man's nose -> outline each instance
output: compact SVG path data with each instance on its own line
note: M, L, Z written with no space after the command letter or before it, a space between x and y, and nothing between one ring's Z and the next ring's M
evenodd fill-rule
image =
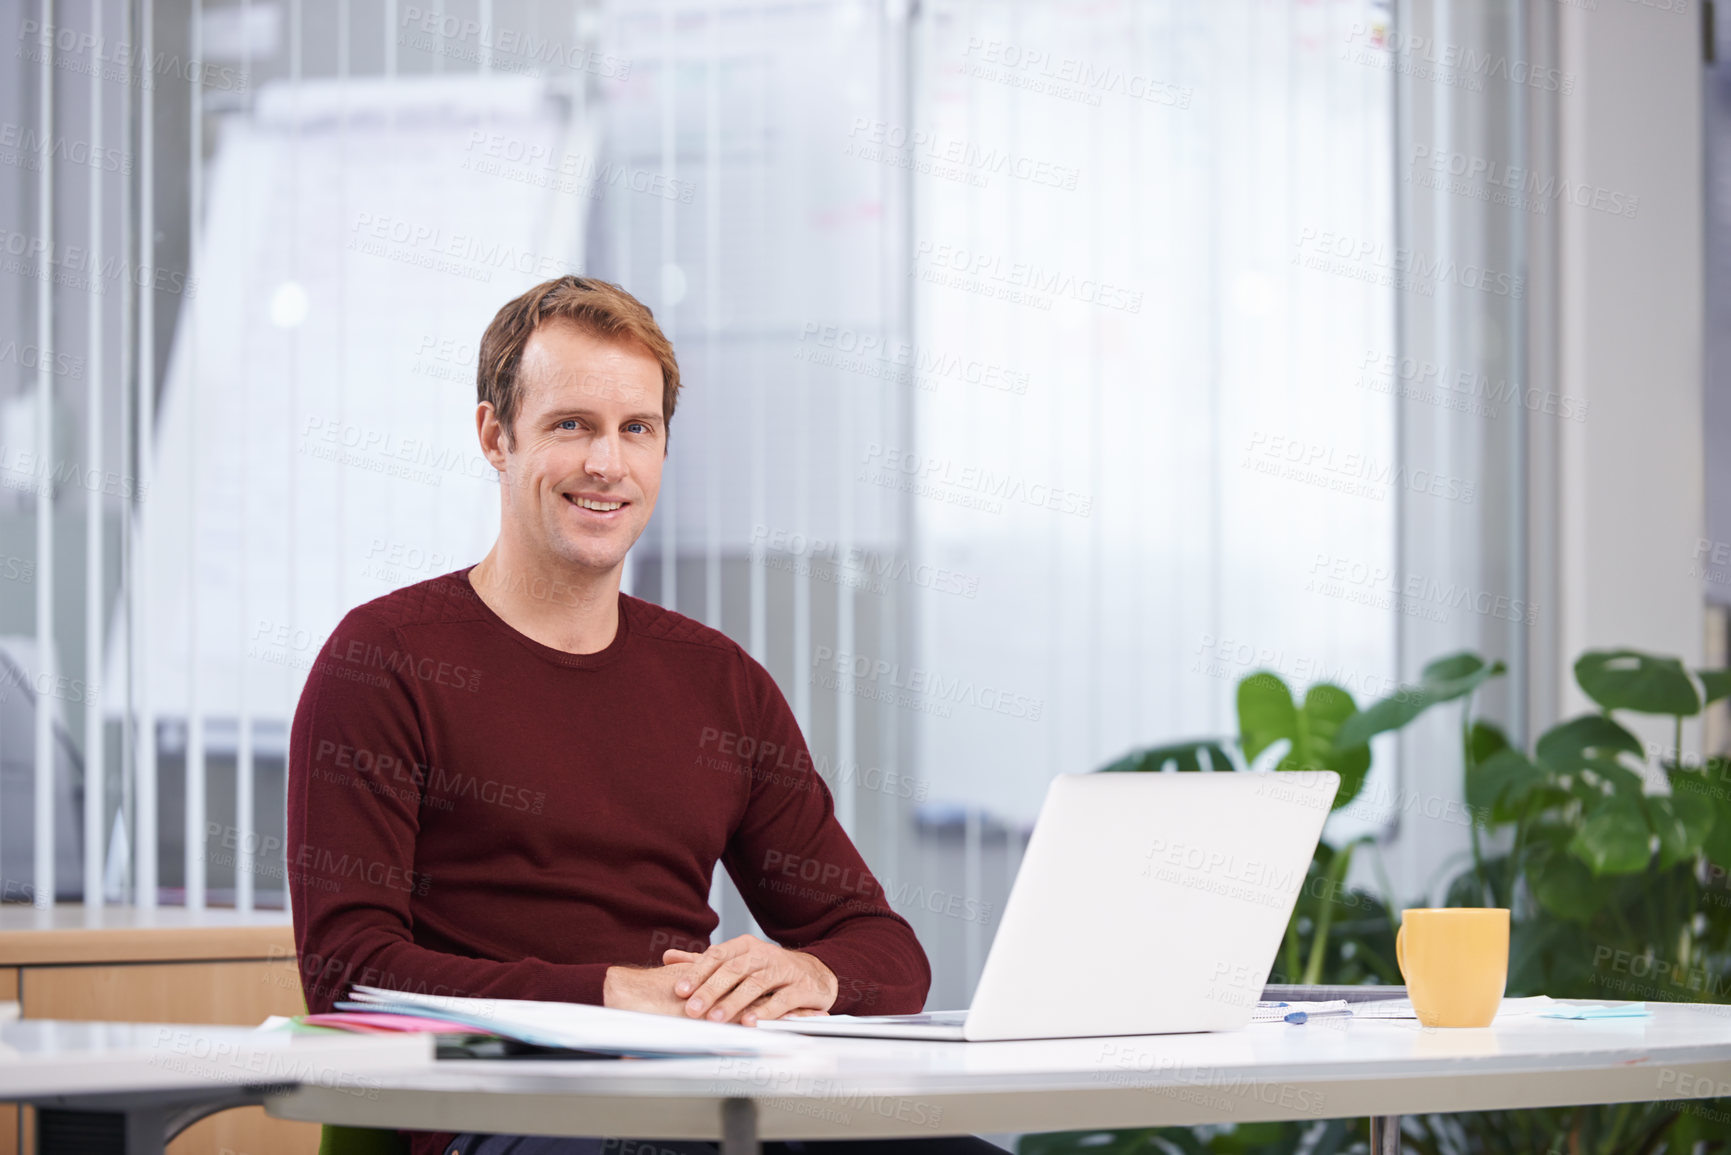
M596 437L590 444L588 455L585 464L585 471L589 475L605 481L617 481L623 476L623 460L620 445L617 436Z

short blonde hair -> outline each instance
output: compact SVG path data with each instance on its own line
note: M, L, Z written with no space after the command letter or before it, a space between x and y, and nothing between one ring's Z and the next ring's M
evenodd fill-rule
M663 381L662 404L664 422L670 425L680 387L679 369L673 348L655 320L650 309L618 285L596 279L567 275L536 286L502 307L482 335L477 372L477 401L491 403L509 444L521 397L518 371L527 342L537 327L550 321L566 321L592 336L641 345L660 365Z

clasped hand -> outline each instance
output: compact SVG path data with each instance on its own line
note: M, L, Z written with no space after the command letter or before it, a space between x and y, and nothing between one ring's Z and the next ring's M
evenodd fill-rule
M607 1006L747 1025L788 1015L827 1012L836 999L839 982L827 966L813 955L787 949L749 935L741 935L698 952L666 949L661 968L610 967L605 979L604 1002Z

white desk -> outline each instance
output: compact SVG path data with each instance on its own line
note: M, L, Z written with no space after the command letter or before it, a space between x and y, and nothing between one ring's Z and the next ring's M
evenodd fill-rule
M1412 1021L1316 1020L1304 1025L1256 1025L1234 1033L1006 1043L946 1043L821 1039L788 1058L727 1060L439 1062L431 1071L378 1074L379 1095L360 1097L314 1085L267 1097L266 1111L287 1119L427 1130L723 1140L727 1155L752 1151L758 1139L840 1139L1372 1116L1374 1137L1392 1143L1391 1116L1425 1113L1731 1096L1731 1007L1651 1003L1652 1018L1576 1022L1525 1017L1481 1030L1425 1030Z
M432 1063L431 1040L425 1036L368 1037L260 1032L243 1028L177 1025L25 1020L0 1024L0 1101L34 1103L38 1108L39 1134L50 1135L58 1128L93 1136L130 1155L161 1152L166 1141L206 1115L231 1107L261 1103L266 1095L297 1086L317 1086L342 1099L381 1095L379 1075L388 1071L396 1081L427 1074Z

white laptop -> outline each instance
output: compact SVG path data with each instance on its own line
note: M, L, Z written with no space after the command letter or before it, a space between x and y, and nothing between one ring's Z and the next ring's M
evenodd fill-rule
M830 1035L971 1041L1104 1036L1231 1030L1248 1025L1279 948L1340 780L1334 772L1100 773L1058 776L1049 788L969 1010L906 1015L793 1017L759 1024L759 1029Z

